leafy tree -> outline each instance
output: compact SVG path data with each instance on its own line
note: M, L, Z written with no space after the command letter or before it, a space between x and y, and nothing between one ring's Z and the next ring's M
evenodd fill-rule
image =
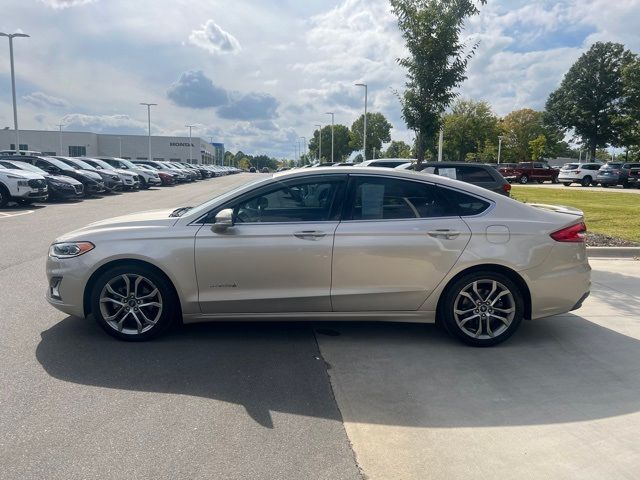
M465 161L469 153L473 154L471 158L476 158L487 142L493 142L498 136L498 120L488 103L469 100L460 100L453 107L451 113L444 116L444 142L443 149L445 158L454 161Z
M406 89L401 96L403 116L408 127L416 132L416 148L417 159L420 164L425 159L425 150L432 145L440 129L442 113L456 96L454 89L466 79L465 73L468 62L475 51L477 44L468 49L460 39L465 19L480 13L477 4L486 4L486 0L391 0L391 8L398 19L398 23L410 55L398 61L407 71Z
M244 157L238 163L238 168L245 170L249 170L249 169L251 166L250 160L248 158Z
M614 120L618 133L618 137L612 143L614 146L626 149L626 158L629 159L630 152L636 154L640 149L640 59L636 58L624 68L622 77L623 85L623 113Z
M350 146L350 132L347 126L339 124L334 124L334 156L336 163L349 156L353 150ZM322 162L331 161L331 125L322 128L321 136L322 146ZM316 129L312 138L310 139L308 147L311 158L317 158L320 134Z
M529 147L531 154L531 159L534 161L538 161L542 159L544 155L547 143L547 139L544 135L540 135L533 140L529 142Z
M500 127L503 137L503 145L501 161L526 161L532 159L530 143L541 136L545 137L546 142L544 154L553 157L562 156L568 146L563 140L563 135L556 125L547 124L548 116L543 112L526 108L511 112L500 122Z
M382 113L367 113L367 137L365 157L370 160L373 156L373 149L379 152L383 144L391 141L390 132L393 127ZM350 147L354 151L363 149L363 131L364 113L352 124L351 131Z
M546 107L552 120L566 131L572 130L588 147L593 159L596 155L597 147L605 147L619 138L619 125L616 121L623 113L623 71L633 60L633 54L624 48L622 44L607 42L597 42L576 61L565 76L559 88L550 95Z
M381 158L412 158L411 146L403 141L392 141L385 151L381 153Z

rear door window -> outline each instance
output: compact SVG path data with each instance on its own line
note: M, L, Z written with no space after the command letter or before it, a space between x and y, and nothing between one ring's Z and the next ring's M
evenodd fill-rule
M465 167L458 167L458 179L470 183L490 183L495 181L492 175L486 170L480 167L474 166Z

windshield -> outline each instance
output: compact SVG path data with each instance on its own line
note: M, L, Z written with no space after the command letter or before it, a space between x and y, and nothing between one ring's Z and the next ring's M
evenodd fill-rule
M98 159L92 159L91 162L96 165L100 168L109 170L113 170L114 167L106 162L102 160Z
M75 170L79 170L79 167L67 163L52 157L47 157L46 160L53 165L63 170L69 170L70 168Z
M142 166L137 166L131 162L125 159L117 159L118 162L124 165L130 169L133 169L141 167Z
M618 169L622 167L622 163L608 163L601 168L606 169Z
M84 169L87 170L96 170L96 168L87 163L82 161L75 158L73 159L65 159L61 161L70 166L76 170Z
M17 168L19 169L31 171L35 173L46 175L48 175L48 173L41 169L33 165L23 162L10 162L10 164L14 166L8 168Z

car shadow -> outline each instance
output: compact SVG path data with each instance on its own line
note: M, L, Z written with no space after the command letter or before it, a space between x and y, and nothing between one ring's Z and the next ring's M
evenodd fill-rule
M584 421L633 413L640 410L640 342L574 315L524 323L518 333L507 343L491 349L475 349L459 344L433 325L378 323L329 323L312 325L305 323L220 323L186 326L159 339L142 343L127 343L111 339L91 321L69 317L42 333L36 352L37 359L48 374L63 381L115 389L197 396L242 405L257 423L272 429L271 411L341 420L340 413L334 404L326 369L340 392L338 398L353 406L341 412L346 421L382 424L433 427L463 427L533 425ZM316 336L324 356L319 354Z

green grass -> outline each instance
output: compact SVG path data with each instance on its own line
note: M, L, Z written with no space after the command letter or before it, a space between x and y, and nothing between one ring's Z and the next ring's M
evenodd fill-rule
M529 203L541 203L570 206L580 209L585 213L586 222L589 231L612 236L640 243L640 195L631 193L607 193L603 191L583 191L576 187L563 190L514 186L511 193L513 198Z

